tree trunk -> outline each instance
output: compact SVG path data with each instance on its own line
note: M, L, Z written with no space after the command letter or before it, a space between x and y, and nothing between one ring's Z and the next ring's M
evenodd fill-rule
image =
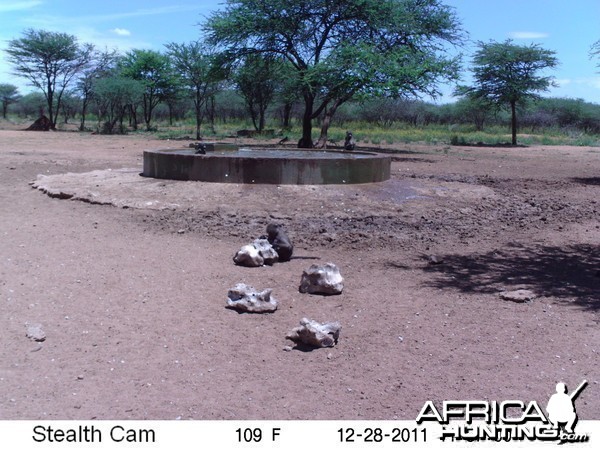
M202 116L201 105L197 105L199 106L196 106L196 139L199 140L201 139L201 132Z
M312 119L314 103L314 95L308 94L304 94L305 106L305 110L303 115L302 124L302 136L298 144L298 148L313 148L312 137Z
M263 134L261 133L264 131L266 120L265 116L266 110L265 112L265 107L261 107L259 114L259 133Z
M137 106L135 106L131 104L130 106L129 104L129 116L130 114L129 121L130 125L133 129L135 131L139 130L138 129L137 110Z
M285 102L283 106L282 127L284 129L289 129L290 127L290 121L292 109L292 102Z
M317 148L326 148L328 133L328 129L330 126L335 109L333 108L326 111L321 124L321 131L319 139L316 145Z
M205 104L208 117L211 129L212 134L216 134L215 125L215 113L216 109L215 104L215 99L214 95L211 95L207 100Z
M512 145L517 145L517 126L516 107L516 103L515 101L511 101L511 117L512 139Z
M260 130L258 120L258 114L255 108L252 98L246 100L247 108L251 118L254 129L258 132L260 132Z
M144 119L146 126L146 131L151 131L151 124L154 106L154 94L150 93L151 94L144 94L143 99L143 111Z
M80 122L79 131L83 131L85 130L85 126L87 107L87 101L85 98L82 104L81 118Z
M196 124L196 139L199 140L201 139L201 126L203 117L202 112L202 108L203 104L202 99L202 93L199 87L196 87L194 104L195 108Z
M48 92L47 96L48 112L50 123L50 129L55 131L56 127L56 117L54 111L53 105L54 101L54 92L51 84L49 80L48 85Z
M47 87L46 100L48 108L48 117L50 121L50 126L52 130L53 118L53 110L52 106L53 100L53 92L52 85L50 81L51 80L47 80ZM39 116L42 117L42 115Z
M125 108L122 108L119 114L119 128L120 134L125 134L125 128L123 124L124 120L125 112Z
M59 114L61 110L62 104L62 96L64 92L64 88L62 89L61 89L56 97L56 109L54 115L53 123L53 127L52 130L56 130L56 123L58 122L59 118Z
M321 123L321 133L317 145L318 148L326 148L327 139L328 135L328 130L331 124L333 117L339 106L345 102L351 95L341 98L337 99L330 107L325 110L325 113Z

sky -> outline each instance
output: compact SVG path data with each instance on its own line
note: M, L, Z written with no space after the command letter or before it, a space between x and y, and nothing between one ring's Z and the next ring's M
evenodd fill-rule
M21 93L31 92L25 80L14 76L3 52L10 40L22 37L25 30L30 28L64 32L76 36L80 43L92 43L98 48L116 49L122 52L137 49L165 50L164 45L171 42L183 43L200 39L200 24L215 10L223 8L224 0L105 0L99 1L75 0L0 0L0 83L9 83L18 86ZM469 67L477 42L504 41L510 38L517 45L539 44L542 48L554 51L560 63L558 67L544 74L554 77L558 86L551 89L545 96L572 98L580 98L593 103L600 103L600 56L590 60L589 50L592 44L600 39L600 0L441 0L444 4L453 7L470 40L464 47L452 50L463 54L463 83L470 84ZM454 86L441 85L440 90L443 94L437 101L442 103L454 101L451 95Z

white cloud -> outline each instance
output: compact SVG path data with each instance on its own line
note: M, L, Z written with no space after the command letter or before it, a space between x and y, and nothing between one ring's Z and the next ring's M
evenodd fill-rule
M42 1L38 0L31 0L29 1L12 1L7 2L3 1L0 5L0 13L2 12L19 11L33 8L37 6L42 4Z
M75 35L80 43L91 43L95 45L97 49L115 49L121 52L126 52L136 48L146 49L154 47L151 43L144 40L127 38L124 38L125 35L115 33L114 30L110 30L110 33L98 31L96 28L89 26L79 26L69 30L69 33Z
M570 79L555 79L554 82L560 87L562 87L572 83L572 80Z
M43 28L58 24L60 26L85 23L95 23L120 20L131 18L158 15L195 11L203 9L203 6L191 5L180 5L176 6L170 6L142 9L138 9L133 11L121 13L99 14L84 16L70 16L38 15L26 18L26 22L34 26Z
M130 36L131 34L131 32L129 30L121 28L115 28L110 30L111 32L120 36Z
M517 31L513 32L510 32L508 36L514 39L541 39L549 37L548 33L541 32L521 31Z

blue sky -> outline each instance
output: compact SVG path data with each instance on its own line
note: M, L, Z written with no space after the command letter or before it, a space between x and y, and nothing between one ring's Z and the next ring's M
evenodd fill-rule
M164 0L105 0L99 1L75 0L0 0L0 82L18 85L23 93L30 91L25 82L10 74L10 67L6 62L2 51L9 40L21 37L24 30L30 28L65 32L77 36L80 42L94 43L98 48L116 48L123 52L136 48L164 51L164 44L171 42L188 42L199 38L200 32L198 25L210 12L222 7L223 0L186 1L176 2ZM472 42L459 51L465 55L464 65L467 70L477 41L503 41L510 38L516 43L526 45L535 43L555 52L561 65L547 74L554 76L559 86L545 95L560 97L580 98L600 104L600 58L589 60L589 47L600 38L600 0L444 0L445 4L454 7ZM451 86L444 86L442 101L451 101ZM468 83L468 69L463 80Z

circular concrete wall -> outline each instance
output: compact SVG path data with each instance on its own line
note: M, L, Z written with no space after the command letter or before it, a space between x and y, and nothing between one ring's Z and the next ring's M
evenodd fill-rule
M164 179L189 180L211 182L273 184L351 184L385 181L390 178L391 157L374 153L356 152L273 149L240 149L236 151L219 151L218 146L214 151L209 151L205 154L195 154L194 150L185 149L144 151L144 161L143 176Z

